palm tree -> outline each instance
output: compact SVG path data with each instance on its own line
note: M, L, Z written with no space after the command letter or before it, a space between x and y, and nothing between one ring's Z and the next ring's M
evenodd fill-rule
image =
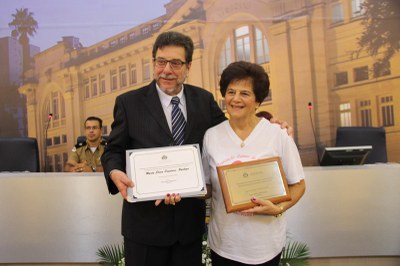
M12 34L11 32L12 37L18 38L18 40L22 47L23 51L23 74L30 66L30 53L29 40L29 36L33 37L38 27L38 23L33 17L33 13L29 12L27 8L22 8L20 9L16 9L16 13L12 14L13 20L8 24L11 29L12 27Z

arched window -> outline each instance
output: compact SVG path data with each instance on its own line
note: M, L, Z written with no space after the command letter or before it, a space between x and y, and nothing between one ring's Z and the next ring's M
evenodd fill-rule
M52 127L57 127L65 124L65 104L63 96L59 91L54 91L49 96L46 104L44 116L45 124L48 122L48 118L49 114L52 114L52 120L51 118L52 123L49 125Z
M235 29L224 41L224 43L221 48L218 57L219 58L218 65L218 74L220 75L225 67L234 61L245 61L254 62L260 64L264 64L269 63L270 59L270 53L267 39L264 33L258 28L254 26L246 25Z
M261 65L269 72L270 52L268 42L266 37L262 30L253 25L244 25L246 26L241 26L233 30L231 34L226 37L217 56L218 60L218 65L216 69L218 70L217 76L220 77L223 71L231 62L238 61L244 61L253 62ZM224 110L224 99L219 99L220 107ZM266 101L271 100L271 89L270 94L266 99ZM217 83L220 81L218 77ZM215 87L218 88L218 83Z

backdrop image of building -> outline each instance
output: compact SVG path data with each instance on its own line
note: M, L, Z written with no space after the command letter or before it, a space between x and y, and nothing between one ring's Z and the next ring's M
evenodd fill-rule
M170 30L182 32L193 39L195 48L191 70L186 82L206 89L213 93L220 106L224 110L224 100L219 93L218 82L223 69L231 62L242 60L258 63L268 72L271 82L271 92L259 109L268 111L294 127L295 137L304 165L318 165L316 146L331 146L335 144L336 128L342 126L362 126L385 127L386 133L388 160L392 162L400 162L400 55L396 53L386 71L376 78L369 73L374 63L374 58L359 50L357 39L364 29L361 23L363 14L360 8L361 0L288 0L284 1L274 0L173 0L165 5L165 14L159 17L113 36L88 47L83 47L79 41L79 36L64 36L61 41L52 47L33 56L33 67L24 73L26 82L19 87L19 92L26 96L28 136L37 138L41 152L41 166L48 165L50 171L60 171L78 137L84 134L83 124L86 117L94 115L103 118L105 136L110 133L115 98L122 93L139 88L152 81L153 71L152 46L159 33ZM307 108L310 102L314 109ZM50 113L54 116L49 120Z
M23 137L27 135L26 104L25 96L18 93L18 87L22 84L23 64L22 46L16 38L12 37L0 37L0 92L2 96L0 100L0 116L2 119L2 124L0 124L0 136L5 137L18 136ZM28 45L32 56L40 52L39 47L32 45Z

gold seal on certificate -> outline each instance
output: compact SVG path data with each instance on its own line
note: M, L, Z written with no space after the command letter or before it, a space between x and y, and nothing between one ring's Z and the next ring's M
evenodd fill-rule
M128 188L128 201L131 202L145 201L159 199L163 199L167 193L178 193L183 197L200 197L206 195L207 190L205 184L199 146L197 143L192 145L170 146L166 147L126 150L126 169L128 177L132 179L135 184L133 188Z
M250 201L252 197L263 199L267 199L275 203L286 201L291 199L282 165L279 157L272 157L270 158L262 159L228 165L218 166L217 170L221 188L227 213L244 210L253 207L257 205Z

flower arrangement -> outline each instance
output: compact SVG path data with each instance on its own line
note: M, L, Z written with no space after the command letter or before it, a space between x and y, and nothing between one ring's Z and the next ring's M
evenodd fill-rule
M207 233L205 233L203 234L202 249L202 264L206 266L211 266L211 250L208 245L207 238Z
M104 264L118 266L125 266L124 250L124 246L123 244L117 245L119 244L115 245L107 245L100 248L97 250L96 254L99 258L99 262L100 264ZM207 240L207 234L203 234L202 249L202 261L203 265L207 266L211 266L211 251L208 245Z
M298 241L294 241L289 238L282 253L281 261L280 262L280 266L304 266L309 265L307 259L310 255L310 251L307 245ZM111 245L105 246L99 249L96 254L100 258L98 263L103 264L119 266L125 266L124 252L124 248L123 244L119 245ZM211 251L208 245L207 238L207 233L204 233L202 241L202 264L205 266L212 266L211 255Z

